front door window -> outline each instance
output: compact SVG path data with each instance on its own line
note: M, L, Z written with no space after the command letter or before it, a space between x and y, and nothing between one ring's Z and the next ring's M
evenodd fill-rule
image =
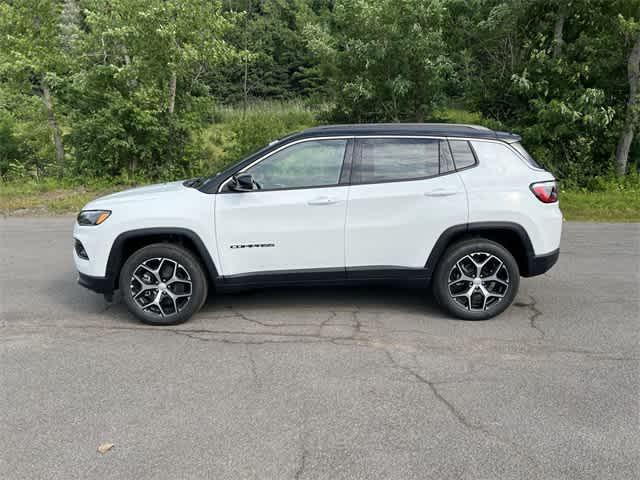
M315 140L298 143L276 152L252 167L245 171L251 174L261 190L269 190L331 186L339 184L343 161L347 143L347 139L337 139L333 140Z

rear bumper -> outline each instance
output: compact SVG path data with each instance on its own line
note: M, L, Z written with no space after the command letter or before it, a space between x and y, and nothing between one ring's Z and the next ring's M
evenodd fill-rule
M103 277L94 277L78 272L78 284L93 291L97 293L105 294L109 294L113 293L113 285L109 278Z
M542 255L532 256L528 258L528 267L527 272L521 275L525 277L530 277L543 274L553 267L558 259L560 250L557 249L549 253Z

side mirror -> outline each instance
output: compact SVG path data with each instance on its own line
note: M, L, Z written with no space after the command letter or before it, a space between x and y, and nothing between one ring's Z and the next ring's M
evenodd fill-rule
M255 183L251 174L247 173L241 173L234 176L232 182L230 183L230 187L233 191L242 192L253 191L255 188Z

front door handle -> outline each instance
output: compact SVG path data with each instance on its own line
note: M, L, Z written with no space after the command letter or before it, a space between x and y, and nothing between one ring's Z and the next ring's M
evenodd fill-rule
M329 197L321 197L314 199L307 202L309 205L330 205L335 204L340 202L340 200L331 198Z
M429 191L425 192L424 195L430 197L441 197L452 196L461 193L457 190L447 189L441 188L443 189L436 189Z

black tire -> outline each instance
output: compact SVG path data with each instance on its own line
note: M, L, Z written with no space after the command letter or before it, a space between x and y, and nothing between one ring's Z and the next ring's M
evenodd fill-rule
M439 262L432 280L433 293L438 303L450 314L463 320L485 320L500 314L512 303L518 291L520 276L518 265L511 253L500 244L486 239L474 238L457 243L448 248ZM483 261L487 262L479 268Z
M207 279L199 261L191 252L179 246L166 243L159 243L144 247L136 251L125 261L119 276L119 284L123 300L130 312L144 323L154 325L175 325L185 322L202 307L207 298L208 288ZM135 274L139 280L133 279Z

